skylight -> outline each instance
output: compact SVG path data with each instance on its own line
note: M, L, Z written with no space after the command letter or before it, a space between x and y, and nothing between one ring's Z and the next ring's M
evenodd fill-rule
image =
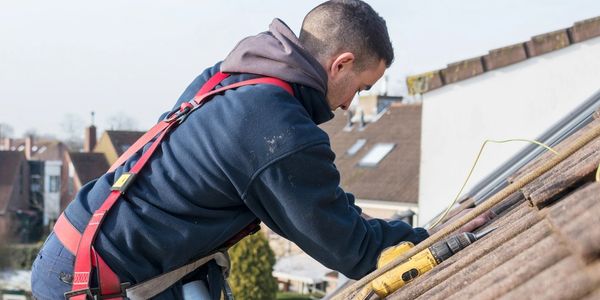
M358 139L346 152L347 155L352 156L356 154L366 143L366 139Z
M374 167L378 165L382 159L388 155L392 151L396 144L390 143L378 143L359 161L358 165L361 167Z

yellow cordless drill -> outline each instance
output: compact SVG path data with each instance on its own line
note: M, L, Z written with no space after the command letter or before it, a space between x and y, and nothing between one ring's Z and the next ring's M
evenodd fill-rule
M468 232L454 235L442 241L437 242L428 248L416 254L394 268L390 270L374 280L357 294L355 299L373 299L384 298L395 291L422 274L427 272L440 263L484 236L497 228L491 228L476 234ZM389 263L399 256L411 249L414 245L409 242L402 242L402 243L384 250L380 256L377 267L380 268Z

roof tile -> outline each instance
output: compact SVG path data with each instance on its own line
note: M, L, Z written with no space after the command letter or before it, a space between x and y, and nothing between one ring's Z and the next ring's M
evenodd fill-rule
M551 158L556 155L548 150L541 155L530 163L526 165L522 168L509 177L508 180L511 183L517 181L530 172L535 169L542 165ZM575 141L580 137L588 130L592 129L596 126L600 125L600 119L596 119L582 128L582 129L575 132L566 138L560 143L552 148L559 153L565 150Z
M408 91L410 95L421 94L438 88L443 86L444 84L441 74L439 70L434 71L412 76L408 76L406 80L407 82Z
M598 137L573 154L553 168L522 188L523 193L530 202L539 207L547 204L553 200L563 192L569 191L570 187L584 179L595 172L600 161L600 137Z
M550 52L566 47L571 44L570 43L566 28L565 29L560 30L532 37L530 41L526 42L526 49L529 57L538 56Z
M576 22L572 28L569 28L569 32L574 43L580 42L589 39L600 36L600 17L596 17L578 22Z
M600 201L597 200L600 193L600 184L592 184L580 190L575 194L570 197L573 201L570 201L577 206L584 206L580 204L586 204L584 209L578 215L574 215L570 218L566 218L569 222L563 226L555 226L556 230L559 231L560 235L568 246L582 258L587 261L591 261L600 254L600 225ZM596 224L596 226L590 226L590 224Z
M80 152L75 153L71 152L73 153L69 153L71 161L79 178L82 185L86 184L86 183L99 177L107 171L109 167L108 161L106 159L105 155L101 153L96 153Z
M575 299L586 295L589 290L597 286L599 281L594 279L587 275L585 271L590 271L581 262L574 257L565 257L542 272L533 276L529 280L525 280L520 284L499 299Z
M527 59L527 54L523 43L513 45L493 50L491 50L488 55L483 56L483 60L484 66L486 71L490 71L496 69L519 62Z
M445 69L441 70L441 74L444 82L447 84L453 83L459 81L475 76L484 72L484 69L481 56L475 58L469 59L447 65L449 66Z

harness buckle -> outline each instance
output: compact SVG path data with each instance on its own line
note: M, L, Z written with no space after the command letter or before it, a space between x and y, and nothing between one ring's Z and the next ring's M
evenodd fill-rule
M76 296L82 295L86 295L86 300L95 300L112 299L119 298L126 299L127 295L126 290L131 284L128 282L124 283L121 283L120 288L120 292L118 293L108 294L102 295L99 288L91 288L71 291L64 293L65 299L68 300Z
M117 190L124 194L127 189L135 180L137 173L125 172L120 175L120 176L115 182L111 188L112 191Z
M185 102L180 105L180 107L170 112L167 116L165 120L165 122L170 123L176 121L177 121L181 124L187 117L192 110L194 109L194 105L190 102Z

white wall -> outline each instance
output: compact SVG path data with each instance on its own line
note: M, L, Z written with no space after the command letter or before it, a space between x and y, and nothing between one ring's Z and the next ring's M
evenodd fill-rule
M594 93L600 89L600 37L590 40L513 65L446 86L423 95L423 113L421 167L419 195L420 223L426 223L449 204L455 196L467 175L482 142L487 139L502 139L521 138L534 139ZM509 144L488 144L465 192L515 153L526 145L522 143L517 142Z
M45 161L44 180L44 216L43 221L44 225L48 225L50 220L55 220L58 218L60 210L60 185L64 184L60 182L61 178L61 171L62 161ZM59 180L58 192L50 192L50 176L58 176Z

